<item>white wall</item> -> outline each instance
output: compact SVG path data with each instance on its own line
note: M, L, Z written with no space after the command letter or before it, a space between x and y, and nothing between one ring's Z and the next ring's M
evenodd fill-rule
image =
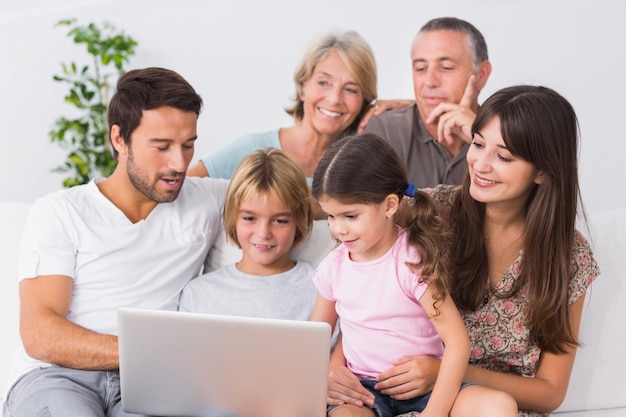
M60 69L59 63L84 56L81 47L74 46L66 36L66 28L52 27L61 18L78 17L81 23L109 21L140 41L131 67L162 66L174 69L188 79L206 101L200 120L197 155L203 154L244 133L265 130L292 122L282 110L294 93L291 75L306 46L317 33L333 28L356 29L374 48L379 70L379 97L384 98L412 97L409 52L410 42L421 25L431 18L450 14L470 21L485 34L494 70L481 99L502 87L521 83L542 84L556 89L572 102L579 116L582 133L580 167L581 184L588 213L626 206L626 194L622 192L626 178L626 169L621 165L626 149L622 124L626 121L626 1L622 0L510 0L390 0L385 2L369 0L231 0L227 1L199 0L90 0L0 0L0 120L1 162L6 175L1 200L31 201L43 194L60 188L61 175L49 172L63 161L65 152L50 144L47 134L55 118L70 111L63 103L64 87L52 82L52 75Z

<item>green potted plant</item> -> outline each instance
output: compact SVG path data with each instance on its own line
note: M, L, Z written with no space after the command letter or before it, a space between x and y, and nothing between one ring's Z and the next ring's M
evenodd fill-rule
M60 117L54 122L54 127L49 133L50 140L69 152L63 164L54 169L55 172L67 173L67 177L63 179L63 186L68 187L86 183L96 176L108 176L113 170L116 164L111 151L108 138L107 111L110 85L108 81L111 76L118 76L125 72L124 67L135 52L136 41L115 28L112 24L105 22L100 25L93 23L84 26L77 23L75 19L58 21L57 26L66 26L70 28L68 35L75 44L81 44L85 46L88 54L92 57L92 65L79 65L74 61L62 64L62 74L53 76L54 81L66 84L69 90L64 100L74 107L76 117Z

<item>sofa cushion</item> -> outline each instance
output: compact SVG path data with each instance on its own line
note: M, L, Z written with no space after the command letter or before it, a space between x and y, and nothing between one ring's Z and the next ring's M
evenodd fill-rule
M578 349L566 399L558 411L571 411L597 409L622 408L622 415L626 417L626 361L623 356L626 348L626 333L623 322L626 315L626 208L601 213L591 217L592 238L591 243L594 250L594 255L599 264L601 274L587 292L581 325L580 340L583 346Z
M19 246L24 226L31 204L11 202L0 202L0 229L1 233L0 242L0 315L2 322L0 337L0 401L4 396L7 387L11 364L11 357L19 342L18 322L19 312L18 282L17 275Z

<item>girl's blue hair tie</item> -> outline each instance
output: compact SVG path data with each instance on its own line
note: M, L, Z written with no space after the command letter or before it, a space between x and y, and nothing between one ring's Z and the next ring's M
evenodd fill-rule
M417 190L415 186L411 181L408 185L404 192L404 195L410 197L414 197Z

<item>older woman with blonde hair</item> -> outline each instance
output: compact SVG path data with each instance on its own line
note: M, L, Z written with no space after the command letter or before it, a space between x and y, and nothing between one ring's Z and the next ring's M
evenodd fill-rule
M266 132L250 134L231 142L204 158L189 169L188 176L208 176L220 178L230 178L241 159L250 152L268 147L282 149L296 160L303 170L309 182L318 163L330 145L348 133L354 133L369 105L377 98L377 73L374 55L368 43L356 31L328 32L315 40L305 54L294 74L296 93L294 105L285 111L293 117L295 122L293 126L279 128Z

